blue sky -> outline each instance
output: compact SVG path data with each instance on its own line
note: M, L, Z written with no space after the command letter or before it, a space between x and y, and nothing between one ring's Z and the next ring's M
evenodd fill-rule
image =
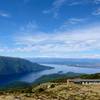
M80 58L100 58L100 0L0 0L0 55L3 56L7 56L26 57L53 57Z

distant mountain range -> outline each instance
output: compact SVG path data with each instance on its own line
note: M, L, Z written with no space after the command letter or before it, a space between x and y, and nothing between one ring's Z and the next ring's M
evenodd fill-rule
M52 64L65 65L73 66L78 67L94 67L98 68L99 67L100 69L100 59L90 59L92 58L88 59L84 59L80 58L81 59L77 58L53 58L45 57L41 58L43 57L39 57L37 58L28 58L30 61L35 62L42 64Z
M19 74L32 72L36 72L48 69L51 69L51 67L45 66L35 63L32 62L25 59L19 58L10 57L6 57L0 56L0 75L6 75Z

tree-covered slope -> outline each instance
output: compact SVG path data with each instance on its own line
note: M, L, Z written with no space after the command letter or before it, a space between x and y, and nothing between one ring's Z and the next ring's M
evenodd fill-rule
M97 74L84 74L80 76L80 78L85 79L100 79L100 73L95 73Z
M47 82L57 82L66 81L66 79L68 79L80 77L81 74L79 73L69 72L67 73L59 74L59 73L48 75L44 75L39 78L35 80L34 84L39 84Z
M52 67L43 66L36 63L33 63L27 60L20 58L6 57L4 57L0 56L0 75L16 74L18 74L30 72L35 72L47 69L51 68Z

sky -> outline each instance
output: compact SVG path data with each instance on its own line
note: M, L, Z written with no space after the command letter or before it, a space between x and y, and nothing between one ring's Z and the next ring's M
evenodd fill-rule
M2 56L23 57L52 57L71 58L100 58L100 0L0 0L0 55Z

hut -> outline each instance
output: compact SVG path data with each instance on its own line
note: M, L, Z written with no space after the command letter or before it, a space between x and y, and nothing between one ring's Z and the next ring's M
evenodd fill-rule
M82 85L87 84L85 85L92 84L100 84L100 79L74 79L69 81L72 82L76 84L84 84Z

